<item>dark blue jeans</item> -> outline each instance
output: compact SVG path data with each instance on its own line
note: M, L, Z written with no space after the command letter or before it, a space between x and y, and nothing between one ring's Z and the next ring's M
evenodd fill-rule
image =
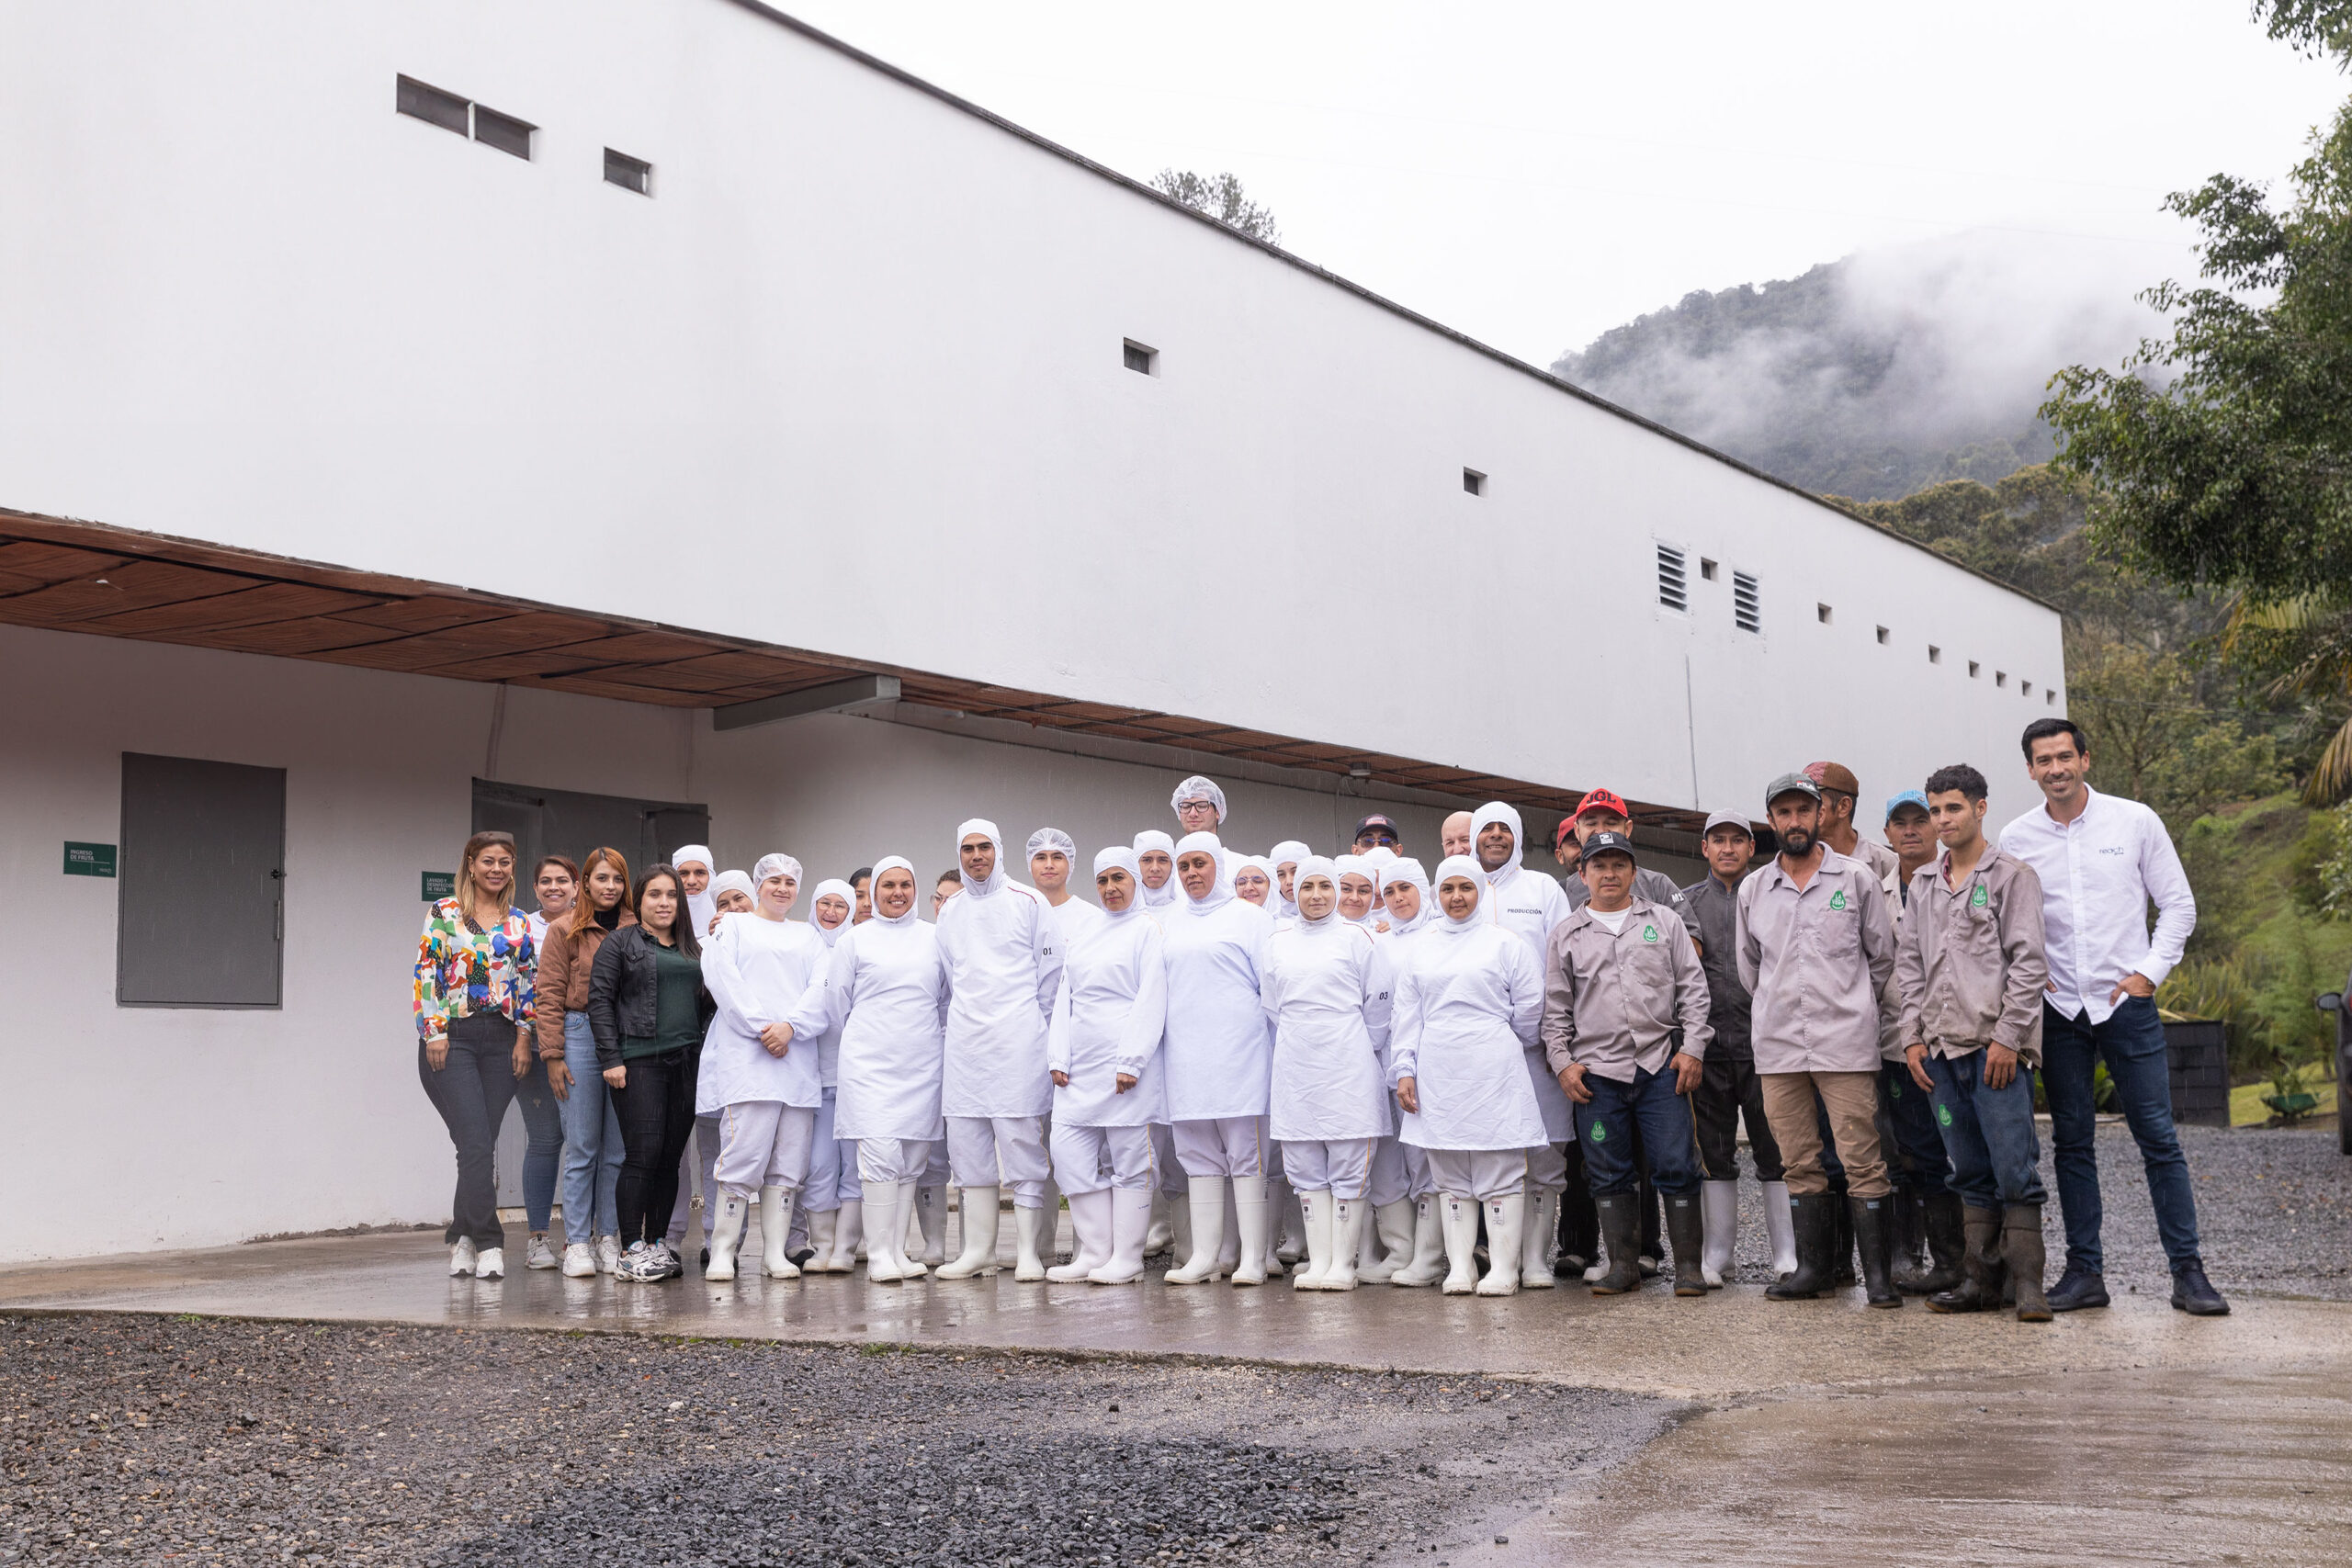
M2021 1061L2008 1086L1996 1089L1984 1082L1984 1051L1956 1057L1929 1056L1927 1065L1934 1082L1933 1114L1952 1168L1951 1186L1967 1206L1996 1211L2007 1205L2041 1205L2047 1197L2039 1174L2039 1148L2033 1105L2032 1073ZM1913 1100L1928 1100L1912 1083Z
M2102 1212L2095 1150L2094 1066L2102 1059L2141 1153L2159 1233L2173 1270L2201 1264L2193 1190L2171 1113L2167 1056L2163 1029L2152 998L2128 998L2104 1023L2091 1024L2086 1014L2066 1020L2045 1003L2042 1076L2052 1117L2054 1168L2067 1245L2067 1268L2103 1273L2100 1236Z
M564 1140L562 1106L553 1093L545 1061L537 1057L535 1051L531 1070L515 1084L514 1104L519 1108L527 1139L522 1171L526 1222L531 1234L544 1234L549 1227Z
M1592 1192L1598 1197L1633 1192L1637 1183L1634 1133L1638 1123L1641 1145L1655 1189L1664 1196L1686 1196L1697 1192L1701 1177L1690 1100L1676 1092L1671 1067L1654 1073L1637 1070L1633 1082L1623 1083L1588 1072L1583 1082L1592 1093L1591 1101L1573 1107L1578 1143Z
M1947 1190L1950 1161L1930 1097L1912 1079L1907 1064L1883 1064L1879 1086L1883 1145L1888 1156L1889 1175L1895 1186L1925 1198L1939 1197Z

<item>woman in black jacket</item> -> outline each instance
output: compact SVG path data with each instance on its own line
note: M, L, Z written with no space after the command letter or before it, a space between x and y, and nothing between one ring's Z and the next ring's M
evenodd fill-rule
M624 1255L614 1271L616 1279L652 1282L683 1276L684 1263L663 1240L675 1198L679 1164L693 1131L699 1050L716 1006L701 981L700 952L680 879L671 865L649 866L633 891L632 905L639 924L622 926L601 944L594 960L586 1010L604 1079L611 1090L626 1153L615 1199Z

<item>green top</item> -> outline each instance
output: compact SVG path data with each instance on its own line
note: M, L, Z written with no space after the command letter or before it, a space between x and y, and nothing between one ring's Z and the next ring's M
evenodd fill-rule
M624 1062L699 1045L701 1036L699 1000L701 983L699 964L675 948L648 938L654 953L658 983L655 1035L651 1039L624 1037L621 1051Z

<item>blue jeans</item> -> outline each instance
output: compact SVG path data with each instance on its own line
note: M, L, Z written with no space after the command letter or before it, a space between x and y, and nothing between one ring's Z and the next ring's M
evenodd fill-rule
M1883 1145L1888 1153L1889 1174L1895 1185L1923 1198L1937 1198L1946 1192L1948 1173L1951 1164L1930 1096L1911 1077L1907 1063L1882 1065L1879 1088Z
M565 1060L573 1082L568 1099L560 1102L562 1134L561 1182L567 1242L589 1244L596 1235L617 1235L616 1187L624 1152L618 1120L598 1063L593 1037L585 1013L568 1013L564 1020Z
M561 1103L554 1096L544 1060L534 1055L531 1070L515 1082L515 1102L521 1113L527 1136L522 1176L528 1230L536 1235L548 1229L564 1139Z
M2172 1118L2167 1056L2163 1029L2153 998L2127 998L2104 1023L2091 1024L2086 1014L2066 1020L2045 1003L2042 1076L2052 1118L2054 1169L2067 1243L2066 1268L2097 1273L2104 1271L2099 1235L2103 1217L2095 1150L2094 1066L2102 1059L2143 1157L2158 1230L2172 1269L2201 1265L2192 1184Z
M1637 1069L1634 1081L1622 1083L1588 1071L1584 1082L1593 1096L1589 1102L1573 1106L1577 1142L1583 1152L1587 1179L1595 1197L1634 1192L1637 1184L1634 1134L1638 1123L1642 1148L1656 1190L1668 1197L1696 1193L1701 1179L1692 1113L1689 1099L1677 1093L1670 1066L1654 1073Z
M1984 1080L1984 1051L1956 1057L1928 1056L1927 1066L1933 1083L1933 1114L1952 1168L1951 1187L1969 1207L1996 1211L2007 1205L2041 1205L2047 1197L2039 1174L2039 1145L2034 1115L2031 1070L2020 1062L2008 1086L1996 1089ZM1914 1082L1912 1099L1925 1100Z

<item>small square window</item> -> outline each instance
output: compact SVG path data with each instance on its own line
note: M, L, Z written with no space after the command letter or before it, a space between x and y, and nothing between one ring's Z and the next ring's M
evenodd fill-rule
M527 123L476 104L474 107L474 139L486 145L526 160L531 158L531 137L537 128Z
M2004 688L2007 686L2007 677L2006 671L1996 671L1996 687Z
M1833 612L1832 607L1825 604L1816 604L1816 618L1820 624L1826 625L1833 624Z
M463 136L468 133L469 100L401 75L396 78L396 113L419 119Z
M605 182L639 194L650 196L650 164L606 147L604 154L604 178Z
M1125 340L1124 344L1124 365L1128 370L1148 376L1157 375L1158 351L1133 340Z
M1462 474L1463 489L1466 493L1476 496L1483 495L1487 476L1478 471L1465 468Z
M1979 661L1970 660L1968 664L1968 674L1971 679L1979 678L1981 671L1981 667Z
M1716 581L1718 569L1717 561L1702 557L1700 563L1700 570L1702 580L1710 581Z
M2054 706L2058 694L2057 690L2048 688L2045 692L2045 706Z
M1883 646L1890 642L1890 629L1882 626L1875 628L1875 639L1878 644Z
M1941 650L1939 647L1930 644L1928 649L1928 657L1930 664L1939 664L1941 660Z
M2034 687L2030 681L2020 680L2020 695L2030 697Z

